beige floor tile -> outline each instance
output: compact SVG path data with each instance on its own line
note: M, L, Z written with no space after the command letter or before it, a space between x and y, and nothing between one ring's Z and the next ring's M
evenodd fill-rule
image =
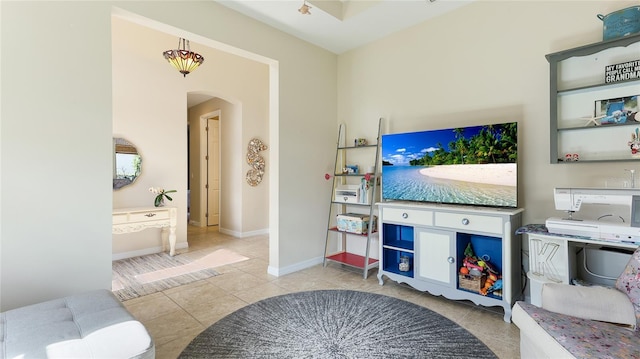
M208 327L229 314L249 304L250 302L241 299L236 296L228 294L216 297L211 300L203 300L196 303L194 302L187 308L184 309L205 327Z
M191 253L201 251L206 251L208 252L225 247L224 243L217 242L209 239L204 238L195 240L189 237L188 242L189 247L187 252Z
M125 306L148 328L156 344L156 359L176 359L190 341L210 325L244 306L266 298L298 291L329 289L346 289L372 292L405 300L430 309L458 323L481 340L500 358L510 359L519 357L519 330L515 325L503 321L502 307L490 308L479 307L468 301L454 301L418 291L405 284L399 284L384 277L384 285L378 285L377 269L369 271L368 279L363 278L362 271L330 263L325 267L321 264L287 275L276 277L268 274L268 237L263 235L239 239L218 232L217 226L200 228L188 226L189 248L184 250L185 254L197 259L222 247L250 258L248 260L214 268L221 275L124 302Z
M181 311L182 309L178 304L173 301L162 292L152 294L133 299L123 302L124 305L139 321L144 322L169 314L176 311Z
M291 292L315 290L328 289L344 289L341 285L322 279L307 276L303 273L293 273L278 278L272 282L275 284L286 289Z
M186 336L190 336L194 337L206 328L192 316L185 311L180 311L178 312L174 312L146 321L142 322L150 333L157 347L182 337Z
M491 350L495 353L498 358L505 359L515 359L520 358L521 354L520 353L520 349L519 342L516 344L505 344L498 341L492 340L488 341L483 341L489 348ZM499 336L501 334L497 333L495 334Z
M226 265L214 268L215 271L220 274L224 274L232 272L236 272L241 271L236 267L233 265L235 264L230 264Z
M511 348L510 351L515 348L519 348L519 329L511 323L504 322L502 312L501 314L479 308L471 311L464 317L458 323L469 331L485 343L491 343L494 347L489 346L491 349L500 347Z
M197 335L197 334L192 335L182 336L169 342L165 343L161 345L156 345L156 355L155 359L173 359L177 358L184 349Z
M272 281L278 278L278 277L272 275L267 272L268 268L268 261L261 258L252 258L245 261L235 263L231 265L233 267L250 274L268 281Z
M248 303L253 303L263 299L280 295L291 293L292 292L271 282L267 282L260 285L243 290L234 292L233 295L244 301Z
M254 276L254 275L245 272L239 271L228 272L205 280L231 293L253 288L257 286L268 282L268 280Z
M241 243L235 243L229 248L245 256L253 258L260 258L268 260L268 247L265 248L264 244L257 243L251 242L245 242ZM239 241L243 241L246 239L241 239Z
M368 279L364 279L361 272L342 271L344 272L340 272L334 280L338 283L345 289L376 292L384 290L384 288L380 285L376 276L377 272L371 271L367 278Z
M217 302L220 298L228 296L228 292L205 280L196 282L182 288L173 288L164 292L166 296L170 298L182 308L188 312L203 305Z

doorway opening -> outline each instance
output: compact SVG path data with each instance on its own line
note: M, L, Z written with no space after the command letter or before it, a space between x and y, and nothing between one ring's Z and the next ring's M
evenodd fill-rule
M207 219L207 226L219 226L220 220L220 134L220 120L219 116L207 118L207 123L205 130L207 137L207 153L205 159L207 164L206 174L207 174L205 187L206 199L207 197L205 218Z
M222 158L223 147L221 143L222 139L222 118L220 109L210 110L219 106L224 100L214 97L209 97L209 99L189 108L189 117L188 156L189 160L188 173L189 212L188 225L198 227L220 227L221 223L220 214L222 206L221 201L222 171L223 167ZM231 136L226 140L232 140Z
M210 75L238 68L237 62L227 67L231 60L247 65L268 66L262 93L268 93L265 103L248 109L268 110L268 114L258 111L250 116L248 112L243 112L243 107L247 105L241 101L242 96L230 98L220 107L224 112L225 118L221 118L222 135L221 150L226 155L221 158L221 172L219 200L221 212L218 225L235 238L252 234L256 231L247 230L245 222L250 221L250 230L255 227L269 229L269 271L275 271L279 266L279 223L278 219L279 207L279 189L278 185L279 163L279 148L278 144L279 124L279 66L278 61L252 52L219 42L210 38L168 25L119 8L114 8L111 16L141 26L140 31L145 31L145 37L160 43L164 35L185 37L202 45L204 49L209 49L225 53L218 57L226 60L215 66L202 68L196 77L192 77L185 89L188 94L205 94L215 99L227 84L219 81L210 81L206 77L219 79ZM268 133L270 168L265 201L261 199L260 208L265 207L267 224L256 227L250 214L251 210L242 200L247 190L244 186L242 164L243 123L247 119L254 121L260 120L264 127L260 129L260 133ZM200 221L197 211L202 204L195 201L201 197L195 193L200 178L189 177L189 183L186 187L189 198L186 203L181 200L173 201L185 215L179 219L178 234L178 244L185 244L186 231L185 224L195 221L206 224ZM200 161L200 158L191 158L188 165L184 165L185 153L182 158L177 159L175 169L181 172L190 167L188 176L191 176L194 161ZM225 123L235 136L232 141L226 134ZM199 141L196 137L197 132L192 129L190 135L192 142ZM177 177L185 175L174 171L169 176ZM124 205L136 198L122 198ZM198 121L191 118L190 127L194 127ZM225 143L233 143L233 148L226 148ZM172 179L174 183L179 183L180 179ZM179 147L172 154L179 153ZM239 59L228 57L236 55ZM119 108L114 113L124 110ZM194 157L196 152L190 152ZM145 29L156 30L150 32ZM147 51L145 47L139 49ZM234 78L235 83L240 80Z

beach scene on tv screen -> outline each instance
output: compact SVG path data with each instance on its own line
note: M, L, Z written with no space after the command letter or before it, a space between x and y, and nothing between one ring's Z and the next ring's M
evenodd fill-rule
M386 200L399 200L506 207L517 207L517 122L508 123L394 134L382 135L382 197Z

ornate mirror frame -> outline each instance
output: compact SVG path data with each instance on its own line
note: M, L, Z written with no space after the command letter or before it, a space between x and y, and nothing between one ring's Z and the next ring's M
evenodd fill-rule
M120 189L134 183L141 173L142 159L135 145L125 139L117 137L113 137L113 190Z

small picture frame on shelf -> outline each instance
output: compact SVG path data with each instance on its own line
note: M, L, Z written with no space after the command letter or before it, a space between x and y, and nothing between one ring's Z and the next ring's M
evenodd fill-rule
M354 141L354 146L357 147L367 146L367 142L366 138L356 138Z
M351 165L347 164L344 168L343 166L342 173L345 174L358 174L359 168L358 170L358 165L352 164L354 165Z
M621 97L595 101L595 106L594 117L599 119L601 125L616 125L640 122L640 118L638 115L638 95L633 95L631 96Z

